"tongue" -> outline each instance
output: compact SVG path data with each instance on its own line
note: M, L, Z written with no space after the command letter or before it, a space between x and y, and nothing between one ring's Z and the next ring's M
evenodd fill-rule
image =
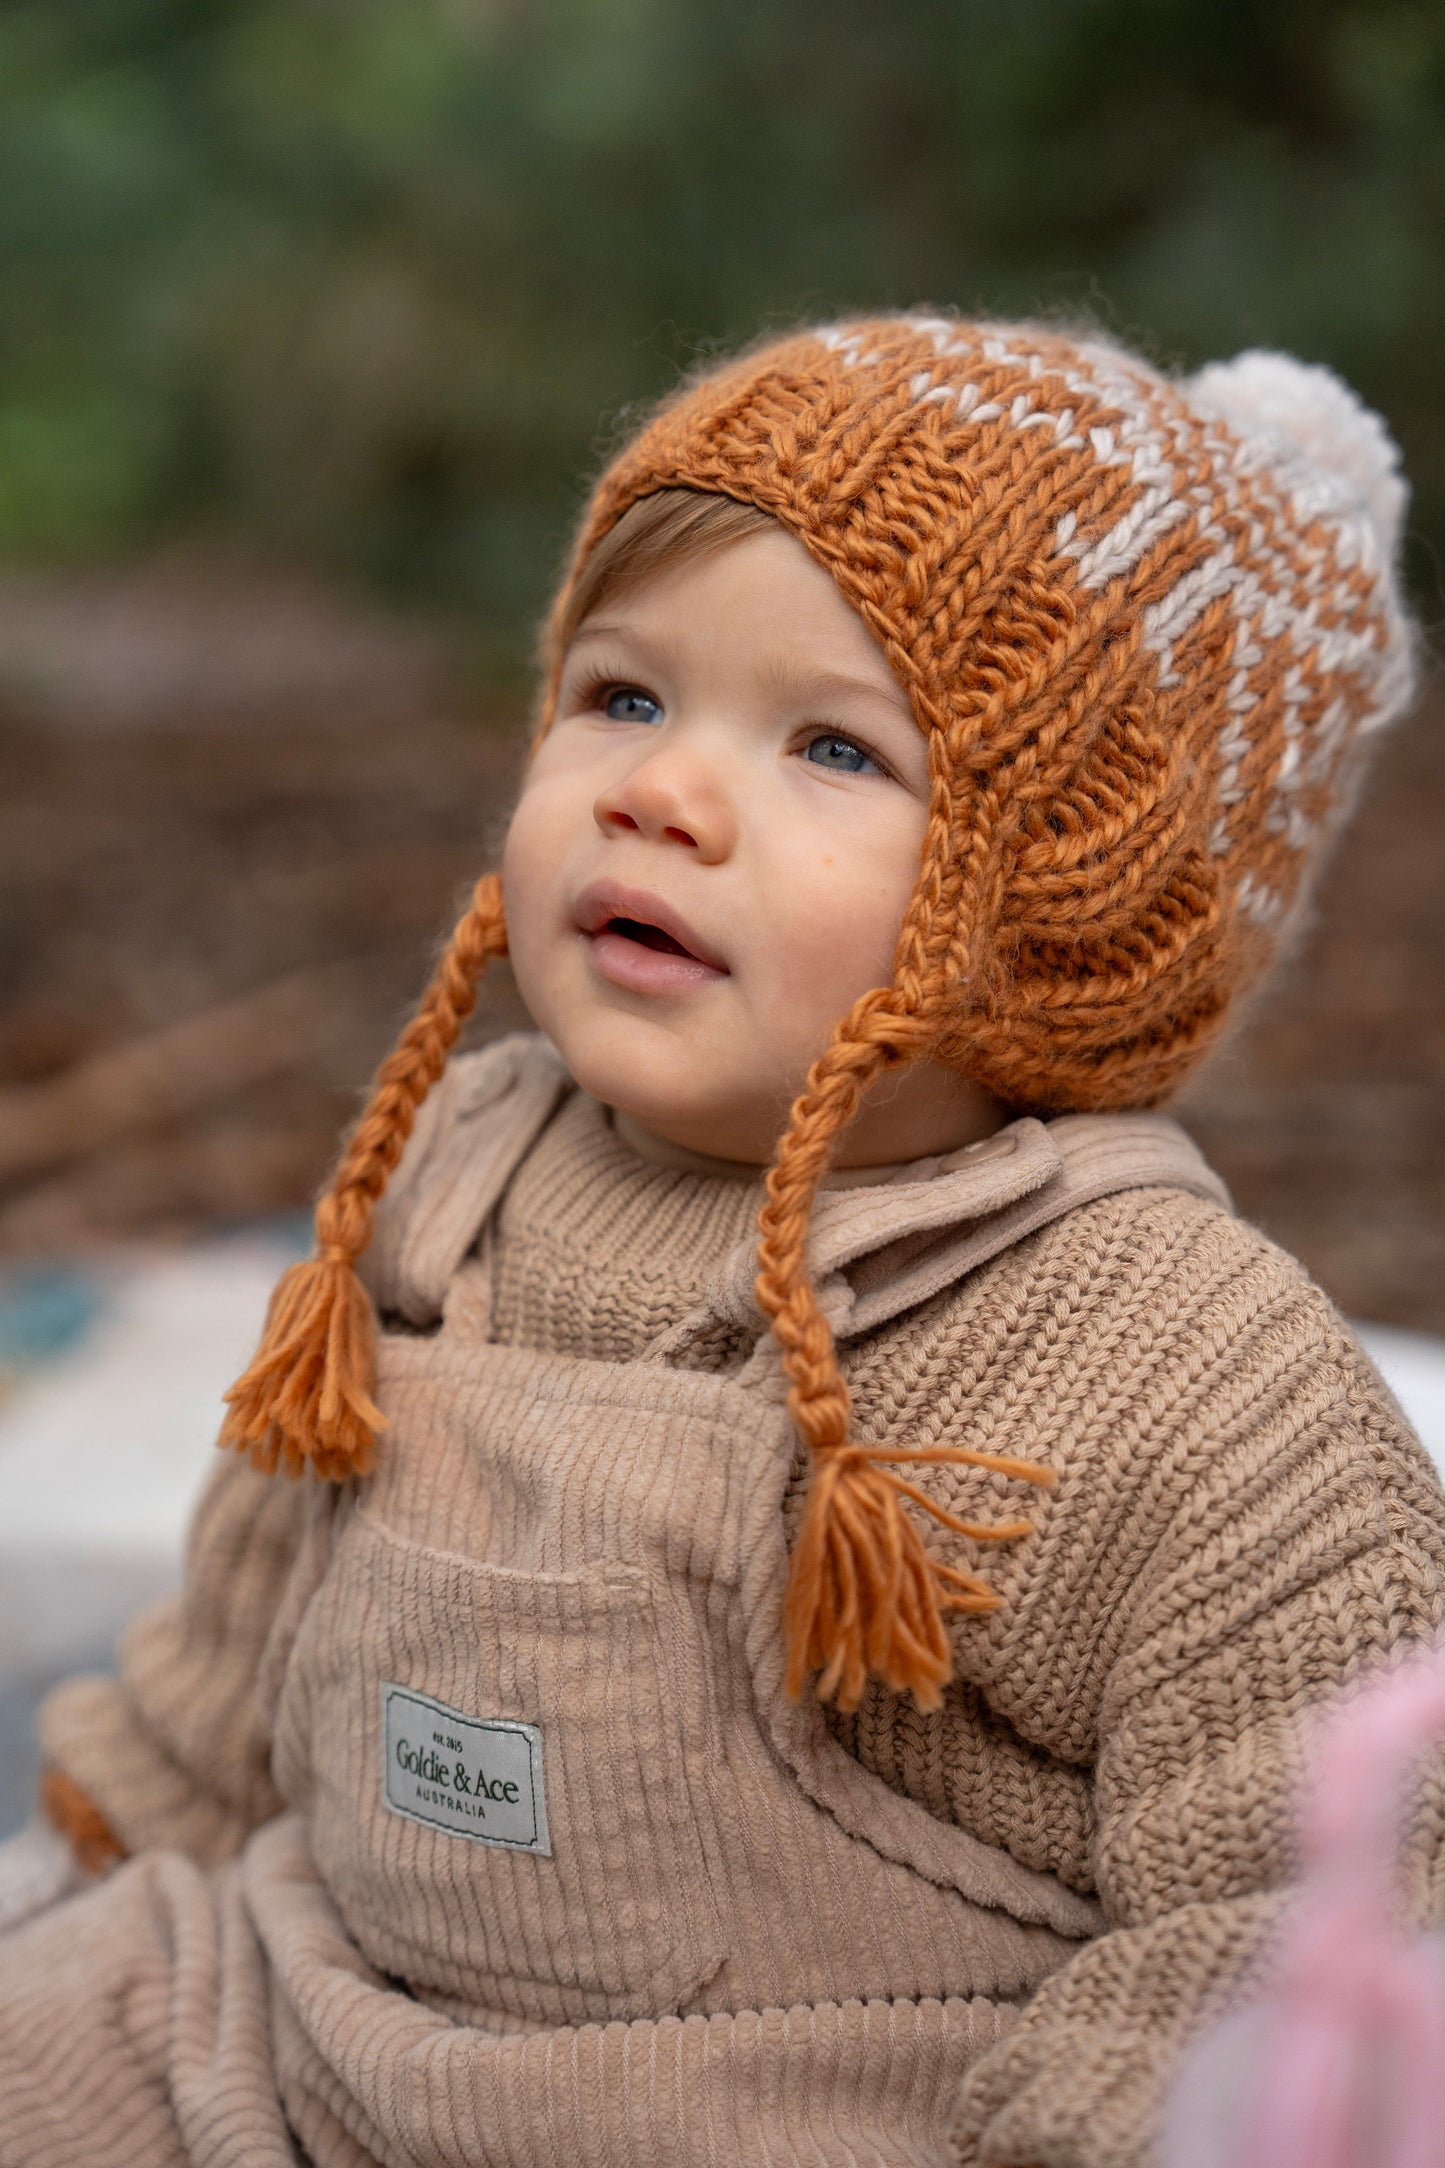
M618 917L609 922L609 930L615 931L652 949L687 957L691 957L691 953L672 937L661 929L649 924Z

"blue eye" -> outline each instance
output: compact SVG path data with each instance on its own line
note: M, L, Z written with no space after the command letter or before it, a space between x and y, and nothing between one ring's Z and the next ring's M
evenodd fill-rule
M608 719L624 722L652 724L660 720L663 711L659 702L639 688L632 686L615 686L608 693L602 710Z
M838 773L858 773L877 768L877 763L858 745L845 737L829 734L814 738L806 748L806 757L817 765Z

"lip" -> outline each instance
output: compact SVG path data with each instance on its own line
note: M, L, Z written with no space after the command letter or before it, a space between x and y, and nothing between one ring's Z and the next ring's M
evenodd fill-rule
M589 884L579 895L573 912L580 932L592 938L603 932L613 918L622 918L656 926L690 952L688 958L673 958L677 962L696 960L714 974L728 974L729 966L663 898L650 891L625 887L609 880Z
M602 980L631 992L654 996L683 995L730 975L728 966L701 940L685 919L654 893L605 881L589 885L578 898L573 912L591 967ZM612 928L611 921L621 917L657 927L690 952L685 955L651 948Z

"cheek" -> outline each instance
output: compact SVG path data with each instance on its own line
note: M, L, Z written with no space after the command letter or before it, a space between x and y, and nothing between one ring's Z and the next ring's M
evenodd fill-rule
M550 793L542 786L527 786L510 820L502 858L502 873L506 903L509 952L522 997L530 1004L530 983L540 971L546 948L545 933L561 911L564 892L563 852L559 847L560 809L549 804Z
M529 817L528 803L525 796L515 809L509 824L502 855L502 873L507 912L509 949L514 953L525 932L533 907L533 889L539 860L534 845L534 825Z
M819 1018L834 1019L864 992L889 981L899 928L917 880L920 839L901 826L882 848L871 835L864 846L837 844L818 854L806 877L778 883L779 911L775 923L779 997L790 1008L807 1015L813 1027Z
M556 727L531 756L508 828L503 868L509 896L514 883L528 906L565 890L567 865L596 833L594 807L607 778L595 758L580 757L576 743Z

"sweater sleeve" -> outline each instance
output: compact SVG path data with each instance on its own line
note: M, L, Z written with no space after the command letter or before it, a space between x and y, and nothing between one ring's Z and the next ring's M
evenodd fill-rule
M1109 1928L1042 1985L1010 2033L971 2070L956 2104L951 2156L959 2168L1140 2168L1151 2159L1164 2098L1182 2049L1203 2023L1261 1983L1294 1869L1295 1812L1321 1705L1379 1663L1437 1636L1445 1606L1445 1502L1437 1476L1380 1380L1323 1298L1289 1262L1258 1243L1239 1288L1213 1291L1192 1318L1175 1319L1174 1355L1125 1364L1109 1419L1062 1468L1009 1622L984 1660L990 1695L1042 1749L1094 1769L1093 1877ZM1406 1846L1407 1887L1417 1922L1445 1912L1445 1771L1432 1768ZM1039 1647L1059 1652L1061 1678L1044 1692Z
M261 1476L233 1452L219 1457L192 1520L180 1593L140 1613L121 1639L117 1676L78 1676L58 1685L41 1707L39 1732L46 1773L43 1796L84 1857L88 1848L84 1809L91 1809L90 1863L103 1865L107 1850L95 1833L112 1835L111 1856L159 1846L182 1850L207 1866L230 1856L281 1805L270 1777L271 1714L282 1664L304 1604L323 1572L336 1489L310 1481Z

